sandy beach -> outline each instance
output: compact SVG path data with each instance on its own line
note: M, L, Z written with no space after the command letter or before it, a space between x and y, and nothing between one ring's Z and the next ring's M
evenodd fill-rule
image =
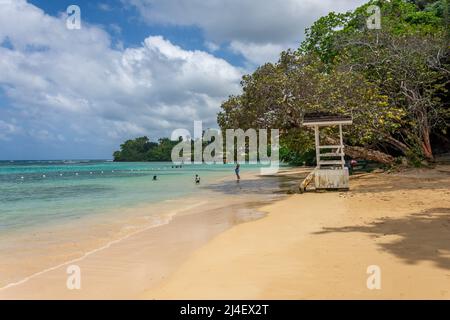
M0 240L0 254L2 262L0 266L0 299L130 299L140 297L148 288L157 286L161 281L169 276L196 250L222 232L236 225L263 217L264 213L257 209L262 205L287 196L276 192L284 187L279 178L258 178L254 172L243 174L246 181L238 186L233 179L221 178L212 183L200 186L198 195L173 199L157 203L151 203L84 217L59 225L30 229L17 235L2 234ZM66 285L68 275L67 271L70 266L78 266L81 271L81 290L69 290Z
M287 195L307 173L308 169L301 168L283 171L279 177L262 178L254 175L244 175L241 187L237 187L234 181L222 180L210 186L208 196L188 200L184 209L172 211L164 224L152 225L140 218L134 222L133 230L121 231L119 238L92 242L74 252L69 250L70 246L60 246L49 252L40 252L41 256L56 255L53 263L44 268L40 256L29 258L19 266L27 272L16 277L0 290L0 299L194 299L450 299L450 166L439 166L435 169L411 169L396 173L376 173L356 175L351 178L351 190L347 192L308 193ZM79 266L82 272L82 290L67 290L67 268L70 264ZM366 283L368 266L378 266L381 271L381 290L368 290ZM277 190L260 189L261 179L279 179ZM13 274L14 260L4 260L2 274Z
M286 199L262 208L268 215L263 219L236 226L220 235L192 255L175 273L156 288L149 290L141 297L147 299L450 299L450 166L441 166L433 170L411 170L395 174L380 173L355 176L351 179L351 191L347 193L309 193L301 195L293 195ZM381 290L371 290L367 289L367 268L372 265L379 266L381 273Z

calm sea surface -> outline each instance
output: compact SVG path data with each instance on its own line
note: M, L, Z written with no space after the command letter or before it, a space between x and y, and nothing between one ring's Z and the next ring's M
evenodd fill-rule
M195 174L200 174L203 185L211 183L222 177L232 177L234 173L234 165L186 165L181 168L172 168L172 163L116 163L108 161L87 161L0 161L0 231L13 230L53 222L60 222L114 209L184 197L200 192L198 186L193 183ZM244 166L242 170L257 170L256 167ZM151 181L154 175L158 175L158 181Z

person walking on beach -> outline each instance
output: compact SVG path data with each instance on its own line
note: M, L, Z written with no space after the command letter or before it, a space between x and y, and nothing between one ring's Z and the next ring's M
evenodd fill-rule
M240 180L240 173L239 175L240 171L240 164L237 164L235 169L235 173L237 178L237 182L241 181Z

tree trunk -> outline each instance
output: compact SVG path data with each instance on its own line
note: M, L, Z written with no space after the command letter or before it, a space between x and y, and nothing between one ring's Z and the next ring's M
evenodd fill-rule
M382 152L361 147L349 146L345 146L344 150L345 154L353 158L375 161L383 164L390 165L394 163L395 158L392 156ZM332 138L325 138L327 144L328 143L334 145L338 145L339 143L338 141Z
M385 138L385 141L395 148L400 151L406 156L410 150L410 149L407 145L396 139L390 136L389 136Z
M357 158L374 161L384 164L388 165L392 165L394 162L395 158L390 155L387 154L379 151L363 148L364 147L345 146L344 150L347 155L353 158Z
M422 130L422 150L423 154L427 160L433 160L434 158L431 145L429 130L427 126L424 126Z

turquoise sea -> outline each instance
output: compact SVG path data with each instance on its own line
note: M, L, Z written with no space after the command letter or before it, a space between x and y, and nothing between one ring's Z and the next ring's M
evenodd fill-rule
M181 168L173 168L171 163L117 163L109 161L92 160L78 161L0 161L0 232L20 229L26 227L44 225L49 222L60 222L114 209L179 198L201 192L194 182L194 174L199 174L204 185L223 177L234 177L234 165L186 165ZM244 166L242 170L257 170L257 167ZM154 175L158 175L158 181L151 181Z

